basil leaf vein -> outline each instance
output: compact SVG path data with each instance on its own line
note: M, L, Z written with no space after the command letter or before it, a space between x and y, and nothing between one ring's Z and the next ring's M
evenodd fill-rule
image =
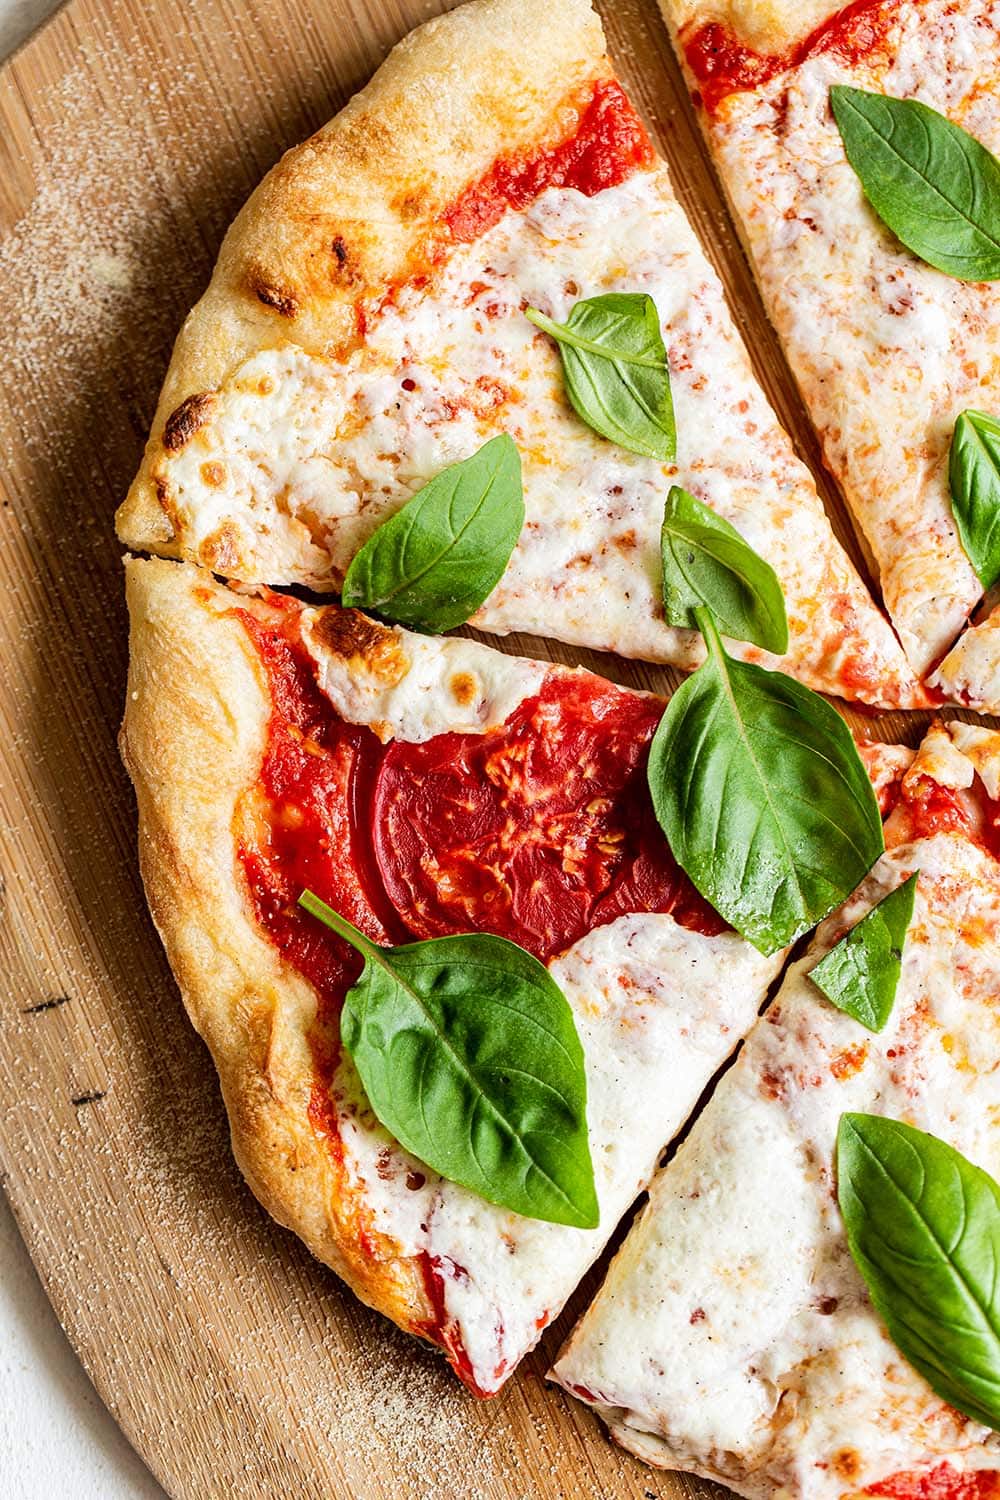
M568 397L579 417L601 435L634 453L672 463L676 453L676 432L667 359L658 313L653 298L641 293L612 293L576 301L565 324L558 324L535 308L528 308L525 315L534 325L558 341Z
M948 1144L913 1127L885 1117L847 1113L840 1120L837 1145L838 1193L850 1250L876 1309L896 1346L941 1398L975 1421L1000 1431L1000 1189L994 1179Z
M903 99L836 84L830 90L832 110L850 161L875 212L909 250L933 267L961 280L984 281L1000 279L1000 162L973 136L938 112L915 99Z
M584 1055L569 1004L544 965L516 944L490 934L466 934L382 949L309 891L304 891L299 902L356 949L366 959L362 975L344 999L340 1036L357 1069L376 1119L409 1151L445 1179L464 1185L487 1200L529 1217L585 1228L597 1227L599 1215L586 1119L586 1077Z
M702 607L694 614L709 651L705 663L672 695L651 746L647 773L655 812L673 853L698 890L737 931L766 955L778 950L812 927L854 889L884 850L882 827L876 796L845 721L822 698L788 676L729 658L710 612Z
M950 450L949 477L953 513L962 545L985 589L989 589L1000 577L1000 420L986 413L970 409L960 414L956 421Z
M901 973L903 952L908 928L912 919L918 874L914 874L884 897L838 942L810 972L810 977L832 1004L876 1034L883 1030L891 1013Z
M696 628L694 610L703 603L711 610L723 633L737 640L748 641L776 654L784 654L788 645L787 617L781 587L773 568L756 553L731 524L678 485L670 488L665 506L661 537L664 611L667 624L678 627Z
M485 443L473 456L447 467L420 489L401 509L378 528L353 558L344 580L342 598L345 605L367 609L406 626L439 634L466 622L491 593L503 575L521 531L525 517L519 452L510 435L502 434Z

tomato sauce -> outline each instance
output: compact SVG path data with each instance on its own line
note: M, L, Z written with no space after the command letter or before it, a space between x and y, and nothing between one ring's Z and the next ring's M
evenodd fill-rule
M899 800L886 827L887 844L891 847L939 833L957 833L970 840L995 858L1000 858L1000 805L990 797L978 776L969 788L958 789L942 785L925 774L905 777L901 787Z
M945 1461L930 1470L898 1473L870 1486L864 1493L890 1500L997 1500L1000 1495L1000 1472L988 1469L959 1472Z
M709 113L715 112L724 99L734 93L759 88L784 71L800 65L809 58L822 53L835 53L850 64L862 61L883 45L899 6L899 0L855 0L829 18L798 44L780 53L761 53L743 44L731 29L718 21L704 24L682 40L685 58L697 84L700 101Z
M523 209L549 187L570 187L590 196L622 182L636 170L651 163L655 154L644 127L620 85L614 80L600 80L580 104L577 129L570 137L555 145L501 158L475 183L470 186L443 216L454 242L470 242L497 223L508 208Z
M547 960L590 928L632 911L671 911L679 922L707 933L725 927L676 866L655 821L644 777L649 744L663 705L588 676L555 677L498 728L484 735L443 734L422 745L380 742L369 728L342 722L316 684L312 661L300 642L298 604L272 595L266 616L236 609L268 674L272 703L268 740L259 778L237 808L237 848L256 919L284 956L316 989L320 1003L309 1038L315 1074L308 1115L340 1171L344 1162L333 1085L340 1053L339 1018L343 997L361 973L360 955L296 904L306 886L380 944L470 930L500 932ZM439 1345L466 1386L478 1392L474 1371L445 1306L444 1277L461 1271L423 1256L422 1271L433 1316L419 1331ZM440 874L420 869L425 855L436 861Z

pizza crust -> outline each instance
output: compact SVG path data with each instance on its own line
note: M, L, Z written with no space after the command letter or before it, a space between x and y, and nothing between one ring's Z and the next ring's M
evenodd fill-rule
M306 1035L316 1013L315 991L263 936L251 918L235 851L234 825L239 797L256 778L264 751L271 703L262 667L233 609L234 597L195 567L131 558L126 561L126 588L131 622L128 691L119 748L138 795L140 864L149 906L192 1023L213 1054L230 1122L234 1155L253 1192L270 1214L301 1237L315 1256L333 1268L362 1300L413 1331L433 1316L417 1260L395 1255L383 1237L380 1260L360 1255L352 1225L353 1201L342 1194L329 1151L307 1116L314 1068Z
M669 24L686 37L708 23L721 24L747 47L764 54L780 54L806 38L818 27L844 7L841 0L661 0L661 7Z
M314 136L286 153L250 197L224 239L209 288L185 321L173 352L140 470L115 520L125 545L180 557L181 546L157 492L155 469L160 458L192 436L211 410L214 390L252 353L292 343L314 354L342 357L361 341L354 308L360 299L379 295L403 276L437 230L437 215L501 156L572 133L580 89L612 74L599 21L586 0L480 0L416 29L398 44L364 90Z

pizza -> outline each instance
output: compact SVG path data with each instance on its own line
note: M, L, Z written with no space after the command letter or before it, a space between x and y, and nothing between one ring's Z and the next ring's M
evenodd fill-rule
M869 1108L945 1138L987 1171L1000 1172L996 997L1000 990L1000 734L957 722L932 728L903 779L886 826L887 852L852 899L820 927L671 1164L654 1181L647 1206L612 1265L606 1283L555 1363L557 1381L599 1411L617 1439L649 1462L717 1478L747 1497L867 1495L897 1500L994 1496L1000 1483L1000 1436L939 1399L890 1341L852 1258L834 1190L834 1145L841 1114ZM885 1029L874 1035L828 1001L809 977L819 959L876 901L919 871L896 1002Z
M826 107L836 80L929 96L990 138L996 34L986 0L859 0L854 4L669 0L676 34L769 303L834 468L872 545L897 637L836 540L813 483L757 384L720 285L607 58L599 22L584 0L473 0L410 35L338 118L276 165L233 224L208 289L180 331L139 475L117 517L126 559L131 665L120 749L137 793L142 880L185 1006L217 1065L237 1160L255 1195L365 1302L438 1348L472 1394L494 1395L550 1325L652 1178L650 1197L554 1370L643 1459L722 1480L749 1497L990 1500L1000 1483L1000 1314L994 1269L1000 1250L991 1000L1000 980L1000 737L982 725L937 723L918 751L855 738L823 693L877 708L1000 702L1000 614L962 528L947 452L962 413L987 405L996 362L990 286L956 281L912 258L868 209ZM907 1253L885 1293L850 1131L872 1131L963 1185L960 1223L947 1192L899 1211L933 1236L937 1270L917 1288L922 1345L895 1308L921 1256ZM670 700L449 632L468 623L496 636L522 630L689 670ZM978 413L995 453L1000 514L1000 420ZM989 1325L972 1357L965 1311ZM973 1311L940 1290L960 1275Z
M990 150L1000 150L1000 109L994 84L1000 65L1000 25L991 0L854 0L794 0L662 0L715 159L764 296L822 445L874 555L889 615L915 671L949 700L995 711L999 705L995 622L961 635L984 590L956 527L949 482L949 452L956 419L965 410L995 411L1000 403L1000 293L995 282L955 279L908 250L866 202L861 180L849 161L830 104L830 88L839 84L931 106Z
M284 157L253 195L226 237L211 283L178 338L139 475L118 515L118 532L127 546L193 562L240 581L337 591L353 558L379 526L436 475L505 432L520 450L526 515L511 561L471 622L490 632L526 631L688 669L703 659L698 633L666 624L660 592L660 538L666 491L675 480L733 526L779 575L791 636L781 666L814 688L876 706L912 706L927 701L893 634L834 536L814 486L757 383L717 278L688 224L644 127L611 70L598 20L584 0L476 0L408 36L365 89L326 128ZM555 342L525 316L531 308L560 323L583 301L622 295L652 298L667 354L676 431L676 460L628 451L588 428L568 401ZM768 660L757 646L734 645L744 659Z
M652 817L643 764L663 703L581 672L506 655L469 639L425 637L384 626L333 604L309 608L279 595L234 593L198 568L157 559L128 563L131 665L121 749L138 795L142 870L150 904L188 1010L217 1063L239 1164L260 1201L371 1304L443 1349L459 1377L481 1395L495 1391L558 1311L645 1182L663 1146L683 1123L709 1079L750 1026L782 959L763 956L728 929L677 868ZM361 969L350 950L294 904L308 886L377 942L486 930L510 938L548 964L574 1011L585 1054L601 1224L590 1232L532 1219L494 1206L409 1157L371 1115L338 1033L339 1004ZM875 752L874 777L884 785L897 774L892 753Z

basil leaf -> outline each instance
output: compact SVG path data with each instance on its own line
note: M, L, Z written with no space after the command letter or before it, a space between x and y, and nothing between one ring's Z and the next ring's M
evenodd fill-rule
M938 1138L886 1117L847 1113L840 1120L837 1145L839 1197L850 1249L874 1305L898 1349L942 1399L975 1421L1000 1431L1000 1189L994 1179Z
M810 978L835 1006L875 1033L882 1031L890 1016L901 972L902 953L912 916L918 876L916 872L873 907L824 957L811 971Z
M846 723L826 701L788 676L729 658L709 611L700 607L694 615L708 646L708 659L672 696L651 745L648 774L654 809L675 857L700 892L733 927L764 954L774 953L815 924L854 889L884 849L881 820L874 792Z
M308 890L299 902L365 956L363 975L346 995L341 1017L341 1040L353 1059L375 1116L406 1149L446 1179L466 1186L484 1198L526 1216L586 1228L597 1227L599 1216L586 1120L586 1078L583 1051L568 1002L542 963L512 942L489 934L470 934L381 949Z
M532 307L525 312L531 322L559 342L567 393L574 410L593 430L631 452L672 463L676 452L676 433L667 359L658 313L652 297L637 293L613 293L575 302L566 324L559 325Z
M990 589L1000 576L1000 420L978 410L967 410L959 415L955 425L950 452L949 477L953 512L962 545L985 589Z
M398 512L378 528L353 558L343 583L343 604L368 609L404 625L437 634L461 625L479 608L501 579L524 523L520 457L511 436L501 433L465 460L449 466L420 489Z
M772 653L783 654L788 646L787 618L781 586L772 568L752 549L732 525L679 486L672 486L667 498L661 535L664 611L669 626L696 628L693 611L700 605L708 605L723 632L734 639L751 642Z
M874 210L909 250L932 266L956 278L973 281L1000 280L1000 162L968 132L918 100L897 98L836 84L830 90L833 113L849 159Z

